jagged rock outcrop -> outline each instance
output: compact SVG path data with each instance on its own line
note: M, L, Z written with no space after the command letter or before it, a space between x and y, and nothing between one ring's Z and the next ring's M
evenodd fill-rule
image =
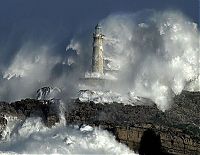
M7 123L7 117L14 117L22 121L23 121L28 117L34 117L34 116L38 117L42 117L45 124L49 127L50 127L56 124L55 123L59 122L59 118L57 110L55 104L57 103L55 103L50 100L43 100L43 101L32 99L27 99L19 101L18 101L11 103L4 102L0 102L0 133L3 131Z
M200 154L200 92L191 92L183 91L181 94L174 97L174 102L169 110L163 112L158 109L155 104L139 105L133 106L116 103L108 104L96 104L93 102L81 102L76 100L67 105L65 113L66 123L79 125L86 124L93 126L98 126L114 134L114 135L118 141L125 144L132 149L141 154L151 154L155 155L160 154L196 155ZM58 105L59 101L45 100L26 99L12 103L0 102L0 135L4 130L8 121L7 117L15 117L22 121L23 121L28 117L37 116L42 117L45 124L49 127L54 126L56 122L59 122L59 112Z
M169 153L182 155L183 154L193 155L200 154L200 119L199 114L200 102L200 93L193 93L184 91L183 93L174 97L174 103L171 108L171 109L165 112L160 111L155 105L151 106L135 106L119 104L96 104L92 102L83 103L78 100L75 101L72 107L68 107L69 111L65 113L66 120L68 124L88 124L94 126L98 126L111 132L115 135L117 140L127 145L132 149L136 151L140 150L140 154L142 154L141 147L141 140L144 135L144 133L150 129L153 130L160 140L161 148L157 148L159 153L160 154ZM154 152L147 154L156 154Z

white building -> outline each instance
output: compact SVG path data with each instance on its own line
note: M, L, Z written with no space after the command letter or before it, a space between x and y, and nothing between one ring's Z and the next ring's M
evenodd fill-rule
M103 42L104 36L101 31L101 28L99 24L97 24L95 28L95 32L93 34L93 46L92 63L92 71L93 73L97 73L101 75L105 74L104 73L104 61L103 46Z

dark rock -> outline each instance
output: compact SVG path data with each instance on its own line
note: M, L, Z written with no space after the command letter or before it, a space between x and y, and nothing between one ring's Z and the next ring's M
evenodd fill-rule
M120 103L104 104L96 104L93 102L89 102L83 103L76 99L72 104L68 104L67 110L65 113L66 122L69 124L87 124L93 126L99 126L115 135L116 139L120 142L126 144L131 149L142 154L180 154L195 155L200 154L200 116L200 92L191 92L183 91L181 94L174 97L174 103L171 108L165 112L160 111L155 104L139 105L135 106L119 104ZM28 117L37 116L42 117L45 125L52 128L59 120L59 110L58 105L59 101L51 100L42 100L26 99L12 103L0 102L0 136L7 124L6 116L15 117L21 120L24 120Z
M55 123L59 122L58 108L59 106L57 102L56 103L51 100L43 100L27 99L23 99L25 100L17 101L12 103L0 102L0 132L3 131L3 130L7 123L5 122L7 121L5 117L7 116L11 117L15 117L22 121L26 119L28 117L42 117L44 122L48 127L51 127L56 124Z
M21 117L23 117L22 114L23 116L22 112L19 111L18 113L14 107L12 107L14 106L6 102L0 102L0 115L3 116L5 115L6 116Z
M139 154L144 155L158 155L162 154L161 147L161 143L160 136L155 134L154 130L150 129L146 129L148 130L144 131L143 136L141 138L139 150Z
M78 100L73 103L73 107L70 107L71 110L65 113L66 121L69 124L88 124L92 126L101 126L101 128L105 129L113 133L118 141L124 143L132 149L136 151L140 150L142 155L147 152L141 152L146 150L154 152L151 154L165 154L169 153L176 154L189 154L187 155L196 154L200 154L200 110L200 92L190 92L184 91L179 95L174 96L174 103L171 108L165 112L160 111L154 103L152 106L148 105L133 106L129 105L125 105L117 103L109 104L96 104L92 102L82 103ZM146 142L149 143L147 139L148 135L153 137L153 138L157 144L151 147L154 150L147 150L151 148L146 148Z
M49 127L55 126L55 124L59 122L59 117L56 115L48 115L46 119L46 126Z
M45 123L47 127L51 127L53 126L60 121L59 118L59 105L58 107L59 101L55 101L49 100L51 101L47 101L49 106L47 108L46 106L45 113L43 109L43 113L45 114Z
M2 133L4 130L7 124L7 120L3 117L1 115L0 120L0 139L2 139Z

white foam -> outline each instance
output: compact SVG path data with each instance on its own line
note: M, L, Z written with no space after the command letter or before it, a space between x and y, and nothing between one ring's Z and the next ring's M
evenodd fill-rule
M81 91L80 91L77 97L81 102L88 102L92 101L97 104L99 103L101 104L108 103L106 104L113 103L121 103L125 105L133 105L131 106L140 105L151 105L154 103L150 100L145 98L139 97L134 94L134 92L130 92L126 94L120 94L115 92L109 91L101 91L87 90L83 90Z
M108 55L114 59L117 64L120 64L120 71L117 77L119 81L114 88L110 88L113 90L126 90L124 91L130 90L135 92L136 96L141 96L150 98L157 103L158 107L162 110L165 110L169 108L171 103L172 93L179 94L183 89L187 89L195 91L200 91L200 85L199 80L195 80L198 76L199 71L198 64L200 61L198 60L199 44L199 31L197 28L196 24L190 21L179 12L174 11L156 12L147 11L148 16L143 16L143 11L135 14L113 14L104 19L101 23L103 32L106 36L118 41L117 43L111 44L105 41L105 48L104 46L105 55ZM189 81L197 81L189 86L187 86ZM143 22L137 22L139 18Z
M113 136L106 131L104 131L98 128L93 128L89 126L84 126L80 128L75 128L68 126L58 125L50 129L43 125L40 118L28 118L24 123L10 138L10 140L0 144L0 153L3 154L114 154L127 154L134 155L135 153L128 149L127 146L121 144L116 141Z

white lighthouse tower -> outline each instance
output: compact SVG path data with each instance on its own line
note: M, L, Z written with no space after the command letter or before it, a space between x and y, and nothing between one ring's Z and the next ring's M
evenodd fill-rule
M81 92L85 93L85 89L86 90L90 92L95 91L101 91L108 90L110 87L116 80L114 79L116 79L111 73L110 75L108 71L112 71L111 69L109 70L106 67L106 66L108 62L106 60L105 62L103 47L104 36L101 31L101 27L98 23L95 27L95 30L93 34L93 43L92 47L93 47L92 57L92 61L91 72L86 72L83 78L80 78L79 87Z
M103 46L103 42L104 36L101 31L101 28L99 24L97 24L95 28L95 32L93 34L93 46L92 63L92 71L93 73L97 73L101 75L105 74L104 73L104 65Z

